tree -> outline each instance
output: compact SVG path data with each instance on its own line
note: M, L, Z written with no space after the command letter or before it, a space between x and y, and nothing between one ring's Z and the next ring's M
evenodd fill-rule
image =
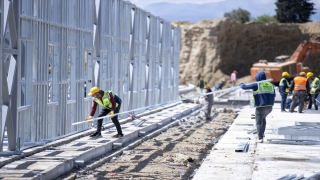
M264 14L265 15L258 16L258 17L253 19L254 22L265 22L263 23L272 22L278 22L278 21L275 16L272 16Z
M227 13L224 14L224 17L226 17L232 20L242 24L250 21L250 12L249 12L246 10L240 8L236 10L232 10L231 12Z
M301 23L310 22L310 19L309 19L311 15L316 14L314 6L314 3L308 1L311 1L309 0L277 0L277 2L275 3L277 7L276 12L276 17L279 22L284 23Z

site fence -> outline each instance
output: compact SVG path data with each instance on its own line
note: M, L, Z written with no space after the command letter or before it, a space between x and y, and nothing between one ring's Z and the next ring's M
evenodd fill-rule
M34 145L57 139L90 128L89 124L85 123L74 126L71 124L82 121L89 115L92 99L86 95L92 86L98 86L102 89L111 90L122 99L121 112L178 99L180 39L180 29L173 26L168 22L145 11L128 2L121 0L6 0L0 0L0 52L2 59L0 66L0 107L0 151L8 150L15 151ZM120 118L127 117L127 114L122 114Z

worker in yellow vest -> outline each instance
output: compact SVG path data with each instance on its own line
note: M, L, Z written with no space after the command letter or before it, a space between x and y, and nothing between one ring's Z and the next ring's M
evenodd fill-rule
M97 106L98 105L103 106L102 111L99 115L98 117L102 117L105 116L110 113L110 116L117 130L117 134L112 137L120 138L124 136L123 135L120 124L118 120L118 115L114 116L112 114L119 113L121 105L121 99L111 91L106 90L104 91L99 89L99 87L92 87L88 95L94 97L93 102L92 109L91 107L90 115L87 119L88 121L92 120L92 118L95 113ZM89 136L92 136L90 137L101 136L101 131L103 119L99 119L97 123L97 131Z
M290 92L294 91L293 92L293 102L291 103L290 112L292 113L294 110L296 102L299 100L299 108L298 112L301 113L303 108L306 95L310 90L310 87L304 72L301 72L299 75L294 78L290 87Z
M266 78L266 76L265 72L261 71L255 75L255 78L257 82L248 84L241 83L239 84L240 88L245 89L243 90L250 89L253 91L253 96L252 103L256 108L255 113L256 127L257 131L258 137L257 143L263 143L263 140L266 127L266 118L268 114L272 112L273 107L276 95L274 86L273 84L269 82L265 82Z
M288 79L290 76L291 75L287 72L283 72L282 75L282 79L280 81L279 86L279 90L281 97L281 112L286 112L285 107L286 100L289 92L290 85L288 81Z
M320 80L317 76L316 78L312 72L308 72L307 74L307 78L310 80L311 84L311 88L310 92L311 96L310 103L308 109L311 109L312 108L312 104L314 104L315 108L315 110L318 110L318 107L315 100L320 92Z

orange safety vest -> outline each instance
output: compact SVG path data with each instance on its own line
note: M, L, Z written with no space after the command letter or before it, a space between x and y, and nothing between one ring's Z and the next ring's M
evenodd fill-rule
M304 90L304 91L308 90L306 88L307 78L298 76L299 77L295 77L294 80L295 87L294 85L294 91Z

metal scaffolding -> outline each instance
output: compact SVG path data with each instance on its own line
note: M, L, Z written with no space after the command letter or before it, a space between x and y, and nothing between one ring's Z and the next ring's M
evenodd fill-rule
M64 136L90 128L91 124L83 124L72 126L72 123L83 121L90 111L92 100L87 94L89 89L94 86L113 91L123 99L122 111L130 110L178 99L180 38L180 29L173 26L168 22L154 16L130 3L118 0L0 0L1 31L0 42L0 53L4 59L0 64L0 82L1 86L0 93L0 153L5 145L9 151L16 151L34 145L55 140Z

